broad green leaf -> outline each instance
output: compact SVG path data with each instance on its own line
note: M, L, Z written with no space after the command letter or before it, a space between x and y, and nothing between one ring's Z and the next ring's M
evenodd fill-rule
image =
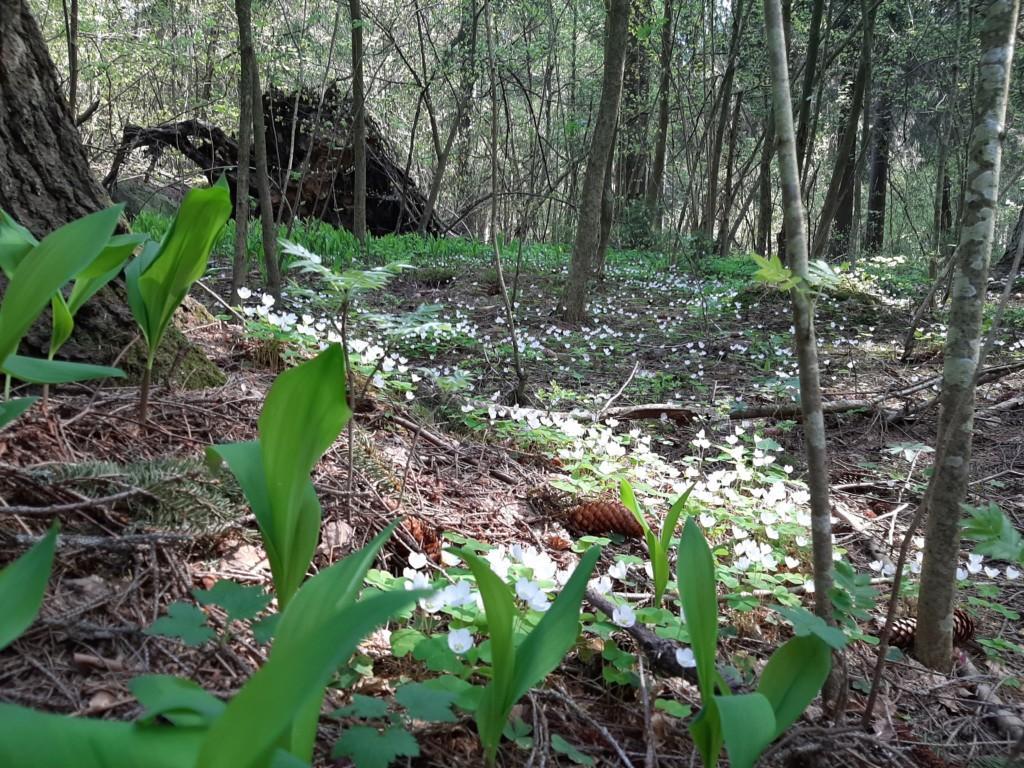
M404 627L392 631L390 641L392 654L397 658L401 658L412 652L420 642L426 638L425 634L414 628L408 627Z
M665 712L669 716L682 719L688 717L692 714L692 706L685 705L674 699L656 699L654 702L654 709Z
M178 726L188 727L195 726L207 726L223 713L226 706L223 702L193 681L164 675L146 675L135 678L129 682L129 688L133 694L144 707L144 711L138 722L142 724L154 724L161 717Z
M30 253L25 255L12 274L0 307L0 360L5 360L15 352L22 337L52 297L66 282L92 262L108 242L124 206L119 205L89 215L63 226L43 239Z
M18 398L0 402L0 429L12 422L28 410L39 398L32 395L32 397Z
M52 358L70 337L74 329L74 317L81 307L120 272L125 262L137 246L146 241L149 236L136 234L114 236L110 239L106 247L93 262L76 276L71 292L66 301L60 291L56 292L52 299L52 326L49 355Z
M187 768L192 767L207 729L143 725L126 722L71 717L39 712L29 709L0 703L0 764L6 768L113 768L117 766L145 766L149 768Z
M411 682L403 685L395 691L395 700L404 707L408 716L413 719L429 722L451 723L458 721L451 708L459 696L455 693L438 690L419 682Z
M513 640L513 627L516 611L510 588L491 570L486 561L466 550L460 550L459 554L467 563L475 578L484 606L490 638L492 665L492 679L481 696L476 713L477 729L488 760L494 760L510 706L505 703L511 698L514 682L516 656Z
M59 524L55 522L44 537L19 558L0 571L0 606L4 606L0 614L0 650L7 646L23 633L34 620L42 603L51 570Z
M556 752L564 755L570 759L575 765L591 766L595 764L594 759L582 752L575 746L557 734L551 734L551 748Z
M7 277L11 277L24 258L38 243L35 237L24 227L19 224L6 212L0 209L0 268Z
M222 177L218 183L205 189L193 189L186 196L170 228L156 250L146 247L135 268L130 268L127 274L130 292L130 303L145 337L152 357L176 309L182 302L191 286L205 271L209 255L232 210L231 200L226 180Z
M775 720L771 704L765 696L760 693L745 694L716 697L722 733L729 758L730 768L752 768L761 754L774 738L775 730Z
M420 753L419 746L414 736L400 726L391 726L383 731L367 726L355 726L346 729L332 751L332 757L350 757L357 768L387 768L397 757L417 757Z
M32 358L19 355L10 355L3 363L2 370L14 378L31 383L50 384L57 384L101 378L124 378L125 374L121 369L98 365Z
M168 606L167 615L159 618L143 631L147 634L168 637L177 638L187 645L192 646L198 646L213 638L215 633L207 624L207 617L203 611L191 604L178 601Z
M307 761L312 753L317 719L325 685L338 666L350 656L364 636L395 613L423 595L417 591L397 591L375 595L359 602L354 602L364 577L381 546L394 529L393 523L363 549L322 572L304 584L284 611L268 661L246 684L230 703L224 714L212 727L195 768L226 768L248 764L267 758L283 739L288 739L290 753Z
M978 542L977 552L994 558L1018 563L1024 561L1024 539L1001 508L992 502L985 506L973 507L965 504L963 506L968 515L964 523L964 536Z
M761 676L757 691L765 696L773 709L775 721L775 731L772 738L777 738L798 718L818 693L828 676L831 664L831 652L829 646L814 634L803 637L793 637L772 654Z
M578 639L580 606L590 577L602 550L594 546L585 553L568 581L536 626L521 644L516 655L515 674L510 697L506 702L509 709L532 687L536 685L560 664L565 654Z
M335 717L354 717L364 719L382 719L386 717L389 710L388 703L382 699L360 694L353 694L351 704L336 710L331 715Z
M316 546L320 523L320 506L310 482L310 473L323 454L332 444L351 415L347 402L344 351L336 344L330 346L315 358L279 375L268 394L259 419L259 439L272 519L270 529L283 566L284 584L278 586L278 599L285 605L304 576Z
M678 555L678 587L686 623L696 661L702 699L706 704L714 694L715 659L717 646L717 606L714 562L710 549L694 518L690 516L686 521Z
M716 766L722 747L723 740L721 724L715 697L711 696L707 699L702 698L703 706L696 716L688 726L691 736L700 753L705 766Z
M694 483L689 486L677 499L669 509L662 527L660 537L662 548L667 554L672 538L678 525L678 521L685 507L687 501L696 484Z
M67 301L69 311L74 316L82 306L104 286L115 278L137 247L147 242L150 238L145 234L124 234L111 237L105 248L91 264L77 275Z
M649 552L652 532L646 519L639 509L632 487L627 480L620 481L620 499L623 505L630 511L641 526L647 539Z
M261 587L242 585L227 579L220 579L209 590L194 590L193 595L203 605L218 605L226 611L228 621L235 621L251 619L255 617L269 605L271 598Z
M262 535L263 543L271 568L275 587L284 581L284 568L274 533L274 525L260 445L256 440L211 446L206 449L208 462L215 467L224 461L236 479L255 517Z
M74 328L74 319L63 296L59 291L51 297L51 333L49 355L51 359L70 337Z
M791 622L798 637L815 636L836 650L840 650L846 645L847 639L843 632L837 628L830 626L820 617L800 606L794 606L772 605L771 608Z

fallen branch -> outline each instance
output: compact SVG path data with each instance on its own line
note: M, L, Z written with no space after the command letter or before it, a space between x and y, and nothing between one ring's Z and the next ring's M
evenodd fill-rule
M681 677L695 684L698 683L696 669L680 665L676 658L676 653L682 647L671 640L659 637L652 631L640 624L636 624L624 630L631 635L650 662L652 669L663 675L673 677ZM615 607L612 603L592 590L587 590L586 599L594 608L611 618Z
M155 498L147 491L140 488L134 488L107 496L75 502L42 506L0 506L0 514L9 515L17 515L30 518L51 517L62 513L107 506L137 496L146 496L150 498Z

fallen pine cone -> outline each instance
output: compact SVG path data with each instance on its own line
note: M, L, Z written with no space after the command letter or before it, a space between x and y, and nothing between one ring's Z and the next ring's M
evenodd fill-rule
M438 532L431 526L419 518L413 517L407 517L403 522L403 526L416 541L423 552L435 563L440 564L441 560L441 540Z
M917 621L916 617L905 617L894 621L889 641L891 646L906 650L913 648L915 640L916 625ZM953 617L953 641L955 645L960 645L974 638L975 632L975 625L973 620L963 609L955 609Z
M578 530L588 534L618 533L626 537L641 538L645 535L643 529L631 512L621 502L608 499L592 499L580 503L568 510L566 519L570 525Z

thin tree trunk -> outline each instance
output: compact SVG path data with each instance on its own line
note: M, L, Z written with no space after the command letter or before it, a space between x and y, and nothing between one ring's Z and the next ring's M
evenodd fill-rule
M79 73L78 52L79 5L78 0L70 0L70 6L67 0L63 0L63 8L65 24L66 38L68 49L68 107L72 116L77 116L77 98Z
M873 132L869 168L869 182L864 247L868 253L877 253L883 247L886 218L886 206L889 172L889 151L892 129L892 106L888 94L884 93L879 98L876 107L876 121Z
M800 372L800 393L808 467L808 483L810 491L815 598L815 612L827 621L832 619L831 589L833 581L828 469L828 462L813 314L814 302L804 283L792 291L798 360ZM804 282L808 276L808 247L792 113L785 40L780 0L765 0L765 19L772 88L780 179L783 199L787 254L794 274Z
M629 0L609 0L605 36L602 93L592 139L579 207L577 230L570 265L569 275L561 302L561 313L565 320L577 322L583 320L586 314L588 286L592 275L593 260L599 246L602 202L608 155L612 150L622 85L624 56L629 14Z
M850 109L836 155L836 161L822 208L810 253L813 258L820 259L830 238L833 221L852 182L852 176L849 171L854 152L870 65L874 23L877 6L870 0L863 0L863 33L860 60L851 98Z
M262 226L262 240L267 278L267 288L272 295L279 298L281 291L281 277L279 264L276 257L276 231L267 163L266 132L259 73L252 37L251 0L235 0L239 32L239 47L242 60L246 61L250 77L250 88L252 93L253 139L256 170L256 184L259 198Z
M992 0L986 4L981 23L981 61L975 86L976 118L970 151L960 244L952 290L949 327L945 348L935 467L924 501L928 513L921 577L915 650L919 660L931 667L948 671L952 662L952 627L961 527L961 505L966 496L970 469L976 382L980 364L981 326L994 232L1007 101L1020 0Z
M773 215L771 183L771 163L775 150L775 125L774 114L769 104L766 110L765 140L762 148L758 184L758 214L754 248L759 255L767 256L771 249L771 231Z
M732 8L733 19L729 53L718 101L719 109L718 120L709 154L708 187L703 216L703 233L708 243L713 240L718 208L718 177L721 165L721 158L732 100L732 91L738 60L745 17L744 4L743 0L737 0Z
M662 200L669 124L671 72L673 41L673 0L665 0L661 42L657 132L655 142L653 163L646 194L646 203L650 225L653 231L660 232L662 227L663 211L663 204Z
M475 81L475 55L477 43L479 16L476 0L472 0L470 6L470 30L463 60L462 77L462 86L454 120L450 124L445 143L440 152L436 151L438 144L435 129L435 151L437 155L437 163L418 228L418 234L425 234L434 212L453 147L471 100ZM433 120L433 110L427 100L428 113ZM429 100L429 91L425 98Z
M248 237L250 210L250 175L252 128L253 124L253 89L251 83L250 58L242 54L240 59L239 94L239 123L238 142L239 152L236 185L235 236L235 251L232 268L230 300L233 305L239 305L241 301L238 292L243 285L247 276L248 266ZM239 6L249 0L236 0L236 13L241 19L246 9L239 10Z
M822 19L824 8L824 0L814 0L812 8L811 23L808 35L808 41L798 113L796 141L798 166L803 174L805 170L808 147L813 143L810 133L812 93L815 87L815 80L821 36Z
M359 0L349 0L351 25L352 49L353 149L353 172L354 176L353 197L353 233L359 242L365 259L366 251L366 136L365 99L363 69L363 24Z

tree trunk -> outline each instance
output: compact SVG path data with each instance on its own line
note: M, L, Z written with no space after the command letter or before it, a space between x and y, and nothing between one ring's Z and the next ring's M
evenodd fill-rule
M673 42L673 0L665 0L661 42L659 91L658 96L659 112L652 170L648 182L646 201L648 217L652 231L661 232L664 205L662 200L668 137L672 54Z
M771 231L773 216L771 181L771 163L775 150L775 139L774 114L770 106L766 110L765 140L761 152L758 186L758 214L754 248L755 252L762 256L767 256L771 249Z
M860 122L860 116L870 68L874 23L877 6L869 0L864 0L862 4L863 12L863 33L860 60L853 88L849 111L836 153L836 160L821 211L810 254L813 259L821 258L831 235L832 225L845 196L849 194L852 180L850 168Z
M1010 270L1020 243L1022 237L1024 237L1024 206L1022 206L1019 213L1004 252L1000 259L993 266L993 271L1001 275L1007 274ZM948 213L948 186L947 184L946 207Z
M649 0L634 0L634 23L630 25L624 68L621 114L618 138L620 157L620 169L619 192L628 203L643 199L645 195L648 167L648 116L649 72L645 42L638 38L635 32L638 27L646 24L650 15Z
M366 136L365 99L363 69L363 49L362 28L363 24L359 0L349 0L352 43L352 52L353 146L353 234L359 242L365 257L366 245Z
M892 110L890 98L887 94L881 94L876 107L876 122L874 128L870 156L867 209L864 245L867 252L876 253L881 250L884 241L889 165L889 151L892 128Z
M579 207L579 216L567 283L563 294L561 312L565 320L577 322L583 320L586 314L588 286L592 276L593 260L599 247L602 204L608 153L612 151L622 85L625 46L628 26L629 0L609 0L606 24L602 92L592 139Z
M969 482L976 382L980 364L981 327L994 232L1006 111L1019 4L1019 0L990 0L984 9L981 24L981 65L978 69L974 97L976 119L970 148L965 200L959 250L951 294L950 318L944 353L943 380L934 472L924 499L928 515L921 575L915 650L919 660L931 667L948 671L952 662L952 624L961 531L961 508Z
M804 66L803 81L798 109L798 118L796 140L798 167L803 175L805 169L808 146L813 144L813 138L810 134L810 122L812 95L816 82L815 78L821 37L822 20L824 8L824 0L813 0L811 23L808 36L807 51Z
M61 225L111 205L110 198L92 174L48 50L25 0L0 0L0 193L0 207L40 239ZM62 359L108 365L130 347L137 336L135 323L124 297L112 288L103 289L77 313L73 337L61 350ZM199 386L223 382L222 374L172 326L164 339L154 372L156 381L164 380L173 372L175 380L189 379ZM141 375L146 355L137 343L118 364L132 376ZM25 342L30 353L44 356L49 342L49 328L33 329Z
M738 61L745 18L744 0L737 0L732 7L733 18L729 52L727 63L718 97L719 113L713 141L709 155L708 188L703 215L703 234L707 242L713 241L718 208L718 180L721 164L721 159L730 112L734 79Z
M811 498L812 536L816 614L831 622L832 554L828 469L828 462L813 314L813 300L803 285L792 290L796 343L800 373L800 394L808 467L808 482ZM808 275L808 247L792 112L785 39L779 0L765 0L765 19L772 88L780 179L782 188L787 252L794 274L805 282Z
M238 165L236 186L235 235L235 252L232 267L230 302L237 307L241 302L238 292L246 280L248 269L248 237L250 210L250 175L254 98L249 56L240 55L239 102ZM238 7L248 0L236 0L236 13L240 19L245 10Z
M256 170L256 183L259 199L267 287L272 295L279 298L281 291L281 280L280 267L276 255L276 227L272 203L268 167L266 132L263 101L257 60L253 45L251 19L251 0L235 0L239 33L240 56L249 70L253 105L253 139Z

